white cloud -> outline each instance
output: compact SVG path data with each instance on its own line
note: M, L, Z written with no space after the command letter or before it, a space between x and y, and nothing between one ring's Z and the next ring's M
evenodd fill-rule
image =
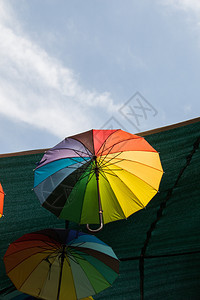
M195 34L195 37L198 37L197 40L198 45L200 48L200 1L198 0L161 0L163 1L158 0L158 3L168 8L167 12L171 12L178 13L180 12L184 14L185 22L187 26L192 34Z
M11 8L6 1L0 1L0 98L0 112L8 117L22 121L37 127L45 129L54 134L62 137L68 134L78 132L91 127L92 121L92 113L93 109L98 108L103 111L104 110L111 113L117 109L109 93L100 93L88 90L81 86L76 75L73 71L62 65L62 63L49 55L47 52L26 36L22 29Z
M174 9L179 10L185 11L187 13L199 14L200 12L200 1L198 0L164 0L159 3L163 3L161 4L169 6Z

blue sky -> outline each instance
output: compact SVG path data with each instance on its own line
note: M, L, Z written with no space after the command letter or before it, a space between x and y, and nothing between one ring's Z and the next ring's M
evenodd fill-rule
M5 153L52 147L65 137L93 128L121 128L133 133L152 129L198 117L200 108L199 96L200 92L200 0L143 0L139 1L129 0L87 0L83 1L49 0L34 0L30 1L20 0L0 0L0 123L1 153Z

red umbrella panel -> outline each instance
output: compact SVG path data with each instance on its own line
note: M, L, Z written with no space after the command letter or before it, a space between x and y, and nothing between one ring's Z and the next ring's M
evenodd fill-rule
M0 219L3 215L3 211L4 199L5 194L2 187L1 182L0 184Z

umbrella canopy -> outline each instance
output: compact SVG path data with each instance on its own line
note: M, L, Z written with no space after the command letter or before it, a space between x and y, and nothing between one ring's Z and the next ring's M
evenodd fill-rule
M111 248L103 242L94 236L79 232L75 230L55 229L46 229L27 234L18 239L9 246L4 257L4 261L7 274L19 291L43 299L53 300L58 299L65 299L72 300L81 299L96 294L110 286L118 276L119 268L119 261Z
M22 294L16 296L11 299L16 300L30 300L37 299L35 297L25 294L20 293Z
M0 184L0 219L3 215L3 211L4 199L5 194L2 187L1 182Z
M36 299L38 298L29 295L20 293L20 295L13 297L12 300L31 300ZM90 297L79 299L82 300L90 300L94 299L94 298L90 296Z
M34 190L42 205L60 218L82 224L103 224L125 218L137 211L145 207L152 198L157 193L163 172L158 152L142 137L120 130L91 130L84 133L69 137L65 139L57 145L45 153L35 170L34 183Z

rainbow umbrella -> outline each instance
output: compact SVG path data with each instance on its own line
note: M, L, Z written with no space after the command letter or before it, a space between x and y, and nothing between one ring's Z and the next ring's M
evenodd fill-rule
M21 293L20 294L14 297L12 297L12 300L29 300L38 299L38 298L25 294ZM91 297L88 297L80 299L81 300L93 300L94 298L90 296Z
M2 187L1 182L0 184L0 219L3 215L3 211L4 199L5 194Z
M65 139L57 145L45 153L35 170L34 183L34 190L42 205L44 207L60 218L81 224L100 224L99 228L95 230L91 230L88 225L88 229L92 231L99 231L106 223L126 218L137 211L145 207L157 192L163 172L158 152L142 137L120 130L90 130L90 131L69 137Z
M119 261L111 248L95 236L86 234L75 230L55 229L46 229L27 234L18 239L9 246L4 256L4 262L7 274L17 289L22 292L38 298L50 300L60 299L75 300L89 297L111 286L111 285L117 277L119 272Z
M12 298L12 300L29 300L38 299L38 298L25 294L21 293L20 294ZM93 300L94 298L90 296L91 297L88 297L80 299L81 300Z
M29 300L38 299L36 298L26 294L20 293L20 294L14 297L11 298L14 300Z

